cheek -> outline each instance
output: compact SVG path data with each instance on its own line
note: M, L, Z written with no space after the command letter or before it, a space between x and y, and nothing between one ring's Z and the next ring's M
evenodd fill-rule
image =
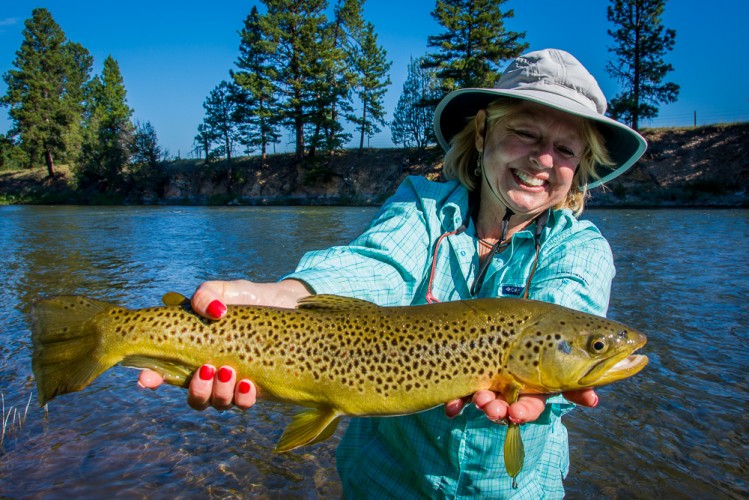
M569 164L564 164L556 167L556 183L558 187L564 189L565 191L569 190L572 186L573 181L575 176L577 166Z

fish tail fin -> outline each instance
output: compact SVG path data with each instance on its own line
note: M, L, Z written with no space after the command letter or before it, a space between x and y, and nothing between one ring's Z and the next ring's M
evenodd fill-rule
M69 296L61 296L40 301L34 305L32 315L32 369L36 381L39 401L42 406L57 395L81 390L101 374L122 359L107 352L105 334L96 321L97 316L108 313L115 305L83 297Z
M504 457L506 470L513 481L513 488L517 488L517 483L516 478L522 468L524 460L524 447L521 436L519 425L509 422L504 447Z

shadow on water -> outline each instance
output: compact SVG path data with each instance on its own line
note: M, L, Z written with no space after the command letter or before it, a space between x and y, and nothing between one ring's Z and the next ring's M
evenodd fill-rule
M600 390L599 408L577 410L568 416L572 463L566 486L569 498L648 498L658 495L685 498L741 498L749 495L747 462L748 408L749 330L749 263L745 248L749 235L749 210L591 211L587 213L610 241L618 268L609 315L646 332L650 365L637 377ZM167 289L190 294L198 283L210 279L273 280L292 270L305 251L348 242L366 227L375 210L366 208L55 207L1 207L0 212L3 264L0 268L0 388L8 406L24 406L34 386L30 371L29 306L38 297L60 294L83 294L134 307L155 305ZM128 496L188 497L337 498L341 492L334 465L334 451L338 438L286 455L270 452L294 410L288 407L264 403L249 412L196 412L186 409L183 391L169 386L154 392L137 389L133 370L117 369L105 373L89 389L50 403L49 418L33 406L21 431L6 439L0 453L0 496L17 497L59 496L100 497L109 493Z

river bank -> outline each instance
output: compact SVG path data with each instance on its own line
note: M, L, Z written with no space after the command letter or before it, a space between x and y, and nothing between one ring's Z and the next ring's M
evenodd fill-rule
M259 157L246 157L206 164L203 160L177 160L166 163L152 185L136 192L103 194L76 191L69 169L61 168L58 178L48 179L42 169L0 173L0 204L121 204L242 205L379 205L393 193L399 183L408 175L420 175L432 179L441 179L442 153L436 147L422 151L394 149L366 149L361 156L354 150L345 150L330 156L300 163L287 154L270 155L264 163ZM646 129L642 131L649 143L648 150L640 161L623 176L592 192L589 205L601 207L682 206L747 207L749 203L749 161L746 156L749 145L749 123L713 125L694 128Z

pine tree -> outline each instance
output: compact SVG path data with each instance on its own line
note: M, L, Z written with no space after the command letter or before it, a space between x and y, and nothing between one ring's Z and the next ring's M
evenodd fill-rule
M361 156L364 146L364 139L382 131L378 125L385 125L385 112L383 100L391 81L388 74L392 63L387 60L387 52L377 43L377 36L371 23L367 23L359 32L359 38L357 46L353 49L350 58L351 64L356 72L356 82L354 87L361 104L361 115L357 117L352 115L348 118L356 125L356 130L360 131L359 150Z
M50 177L55 175L55 157L63 156L70 147L70 143L78 140L78 126L81 120L82 96L81 86L88 78L91 70L92 58L82 46L69 42L61 28L54 20L50 12L44 8L37 8L32 11L32 17L25 22L24 39L13 63L15 69L9 70L3 77L8 89L0 104L10 107L10 117L13 123L12 136L19 136L21 145L32 163L43 157Z
M166 160L168 153L159 145L158 138L155 128L150 121L136 123L134 131L131 160L132 165L144 166L150 169L156 169Z
M136 123L131 148L131 176L131 184L136 191L144 192L159 186L162 179L162 166L168 156L168 152L160 146L155 128L150 121Z
M194 145L193 152L197 155L202 154L207 164L214 157L213 148L213 144L216 138L204 121L198 125L198 132L194 138Z
M334 17L332 21L323 23L320 27L318 36L319 40L318 59L311 65L315 76L314 98L310 115L311 133L309 137L310 149L310 156L313 157L317 148L323 148L331 155L351 139L351 134L345 131L341 121L342 117L349 116L352 111L351 94L355 76L349 62L352 43L362 23L362 8L363 0L338 0L334 10Z
M263 160L266 159L268 145L278 142L280 135L277 130L278 124L276 120L278 105L272 82L276 76L275 68L270 64L271 46L264 35L260 23L260 17L257 7L253 6L252 10L244 22L244 27L240 32L240 54L236 64L238 71L230 72L234 82L249 94L243 105L244 115L242 119L240 142L251 151L259 147Z
M327 21L324 12L328 2L324 0L263 0L267 7L267 13L260 18L260 27L266 38L270 55L269 62L275 69L274 89L279 98L278 116L283 124L290 127L294 134L295 158L300 159L304 156L305 146L305 128L317 95L320 72L317 65L318 59L324 53L320 43L320 34Z
M618 27L614 30L608 30L608 34L613 37L617 45L609 49L615 56L615 60L607 63L607 72L623 85L623 91L610 101L609 114L616 119L623 120L637 130L641 119L650 119L658 116L658 103L669 103L677 101L680 85L663 81L673 67L663 60L664 55L673 49L676 34L674 30L664 28L661 23L661 17L665 8L666 0L611 0L611 4L607 9L608 20Z
M439 84L434 70L424 68L422 58L415 60L411 58L406 79L403 86L403 90L398 101L391 126L392 139L395 144L402 144L405 148L416 147L422 149L437 141L433 130L434 105L424 105L425 102L435 102L440 92Z
M125 184L125 170L130 160L131 148L134 129L131 118L133 112L127 103L127 93L117 61L109 55L104 62L102 74L91 82L88 89L87 113L86 128L80 163L77 174L80 186L93 188L101 192L114 192L122 189Z
M240 133L238 127L238 118L242 112L239 108L238 103L241 99L236 95L241 91L237 85L226 81L223 81L210 92L203 105L205 112L203 133L219 145L213 150L217 156L225 156L229 164L232 160L232 155L240 141Z
M428 37L428 46L438 50L427 55L424 62L425 68L434 68L441 83L442 95L458 88L473 87L491 87L498 78L502 62L516 57L528 48L528 44L522 41L526 32L513 32L506 29L504 20L514 17L514 10L502 11L501 6L508 0L437 0L437 5L431 16L446 30L440 34Z

